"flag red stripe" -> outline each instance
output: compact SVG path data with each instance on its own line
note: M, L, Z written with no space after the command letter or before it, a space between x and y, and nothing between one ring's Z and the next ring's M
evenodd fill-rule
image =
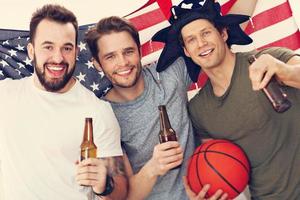
M147 42L143 44L142 43L141 50L142 57L146 56L150 54L163 48L164 47L164 43L159 42L155 42L153 41L151 42L149 41Z
M223 15L227 14L233 5L237 0L231 0L222 5L221 10L222 15Z
M263 46L258 49L260 49L273 46L280 46L289 48L293 50L296 50L300 48L300 34L299 29L298 31L291 35L281 39L268 44Z
M267 10L252 17L253 25L254 23L254 29L249 22L248 26L245 30L246 33L249 34L280 22L292 16L292 12L290 6L288 2L284 2L284 3L272 8Z
M172 1L170 0L156 0L159 6L165 17L165 19L169 19L171 15L170 10L172 6Z
M165 16L164 15L160 9L159 8L154 10L143 14L136 17L130 18L129 21L131 21L139 31L145 29L162 22L166 20Z

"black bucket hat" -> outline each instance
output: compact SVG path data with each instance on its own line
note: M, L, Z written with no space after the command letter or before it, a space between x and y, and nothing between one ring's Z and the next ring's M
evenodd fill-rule
M151 40L165 43L163 50L158 60L156 71L160 72L166 69L170 65L179 57L183 57L185 61L189 75L193 82L197 82L198 76L200 71L200 67L192 61L192 59L186 56L185 56L183 48L179 41L179 35L183 27L187 24L197 19L206 19L212 22L217 26L226 27L228 34L227 44L230 46L233 44L237 44L241 45L250 44L253 40L240 28L240 24L248 20L250 16L234 14L221 15L221 8L220 4L211 0L207 0L203 3L204 0L183 0L178 6L174 6L170 9L172 14L169 20L171 25L157 32L152 38ZM192 4L192 8L183 8L184 5Z

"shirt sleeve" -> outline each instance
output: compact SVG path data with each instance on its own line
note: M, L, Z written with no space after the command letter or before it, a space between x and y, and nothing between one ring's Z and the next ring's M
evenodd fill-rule
M171 70L175 72L178 79L180 81L185 84L186 89L188 89L188 88L192 82L188 74L187 67L183 58L184 57L180 57L172 63L167 69L167 71L171 71Z
M122 156L123 155L121 146L120 133L120 127L111 107L111 106L108 102L102 101L101 102L102 104L98 111L97 115L97 119L95 123L94 134L94 141L97 147L97 156L101 158L106 157L118 156Z

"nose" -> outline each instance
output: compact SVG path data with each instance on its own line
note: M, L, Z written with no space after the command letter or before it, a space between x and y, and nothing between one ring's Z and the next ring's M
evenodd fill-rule
M128 61L125 56L121 55L117 57L117 63L116 64L120 66L126 66L128 63Z
M52 56L53 61L56 63L61 63L62 62L64 58L62 53L61 50L57 49L59 50L55 50Z
M206 44L207 46L207 42L202 36L198 36L200 37L197 37L198 46L201 47L205 46Z

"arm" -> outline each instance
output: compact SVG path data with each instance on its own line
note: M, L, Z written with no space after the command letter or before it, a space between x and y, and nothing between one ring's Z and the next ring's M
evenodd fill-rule
M294 56L286 63L279 60L268 54L263 54L254 62L249 66L249 75L252 85L253 90L259 90L265 87L270 80L274 74L278 80L284 84L288 86L294 87L300 89L300 56Z
M124 162L122 156L118 156L114 157L111 157L99 159L93 158L86 159L79 163L77 167L77 172L76 179L79 185L91 186L94 192L98 193L102 193L105 189L106 181L106 174L110 175L113 179L114 183L114 188L111 194L104 196L99 196L98 199L105 200L105 199L110 200L119 200L126 199L127 193L127 180L125 176L124 167Z
M149 195L153 188L155 184L158 177L167 173L171 169L181 164L183 160L183 153L180 147L178 142L166 142L166 143L155 145L152 158L144 165L138 173L134 174L131 167L130 163L127 157L125 163L126 173L129 178L129 183L128 200L134 200L145 199Z
M236 2L229 11L228 14L240 14L247 15L251 17L255 9L257 2L257 0L237 0ZM248 23L249 22L244 22L241 26L242 29L245 29Z

